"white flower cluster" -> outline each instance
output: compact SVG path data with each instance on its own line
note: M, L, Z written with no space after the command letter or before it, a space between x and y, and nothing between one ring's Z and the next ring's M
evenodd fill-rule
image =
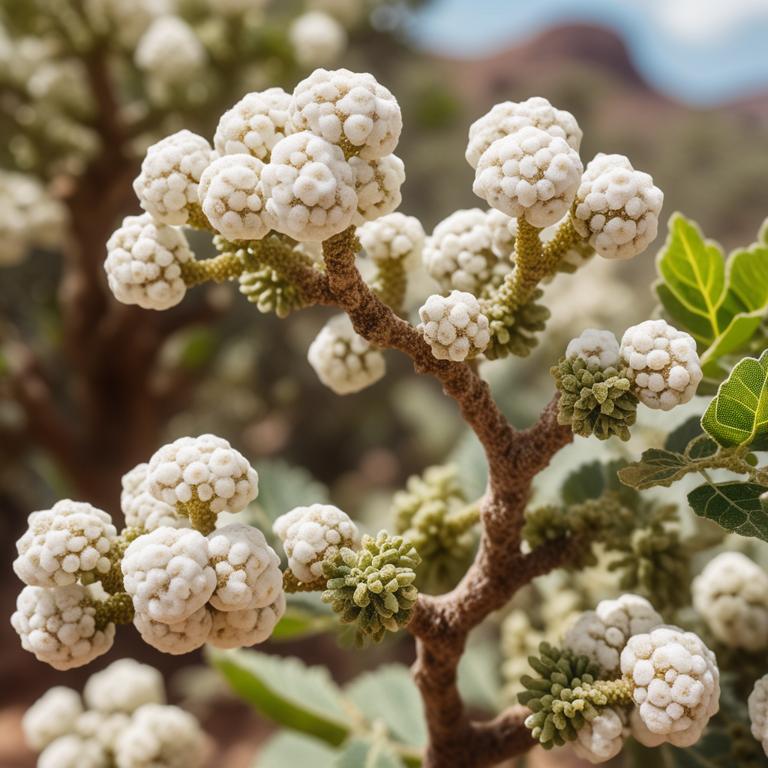
M134 625L145 642L161 652L173 655L179 655L188 653L199 648L208 641L211 631L213 619L212 614L207 606L203 606L184 620L170 623L155 621L145 614L135 614L134 619Z
M669 410L680 404L688 402L694 395L703 375L694 340L689 334L676 330L663 319L646 321L630 328L624 333L620 347L621 358L628 367L628 375L633 382L636 395L643 404L654 409Z
M625 594L614 600L604 600L599 603L594 611L588 611L582 614L565 634L563 640L565 647L577 654L586 656L599 665L602 671L609 676L619 671L620 656L630 637L650 631L663 623L662 618L645 598L631 594Z
M163 139L150 147L142 163L140 174L133 183L134 190L142 207L158 221L170 225L184 225L188 220L191 207L198 203L198 186L203 172L214 158L214 153L207 140L185 129Z
M491 234L491 248L494 254L500 259L507 259L513 257L517 230L517 221L504 213L494 208L490 208L485 214L486 224L490 230ZM546 234L542 231L542 240Z
M21 580L30 586L51 587L70 585L84 577L92 577L97 580L109 571L111 566L108 554L117 537L117 531L109 515L87 503L63 500L56 503L51 509L34 512L28 516L28 529L17 542L18 557L14 562L14 570Z
M330 319L321 330L310 346L308 352L308 360L321 382L339 395L351 394L366 388L382 378L385 372L385 361L382 353L354 331L351 321L347 315L339 315Z
M533 226L542 228L555 223L566 214L573 201L580 183L583 168L578 153L563 139L529 125L492 143L478 161L473 191L495 208L515 218L522 217Z
M556 109L544 97L531 97L525 101L517 103L508 101L496 105L486 114L470 125L466 158L470 165L476 169L480 158L494 142L527 127L534 127L544 131L555 137L565 139L574 150L578 151L581 143L582 133L574 116L565 110Z
M350 158L349 163L353 170L355 189L357 196L357 210L352 223L358 226L392 212L400 205L402 198L400 189L405 179L405 169L402 160L393 153L382 158L371 160L355 157Z
M573 743L574 752L580 757L594 764L598 764L606 762L619 754L624 744L626 728L625 715L621 710L611 707L604 707L596 717L588 721L577 731L576 739Z
M395 212L367 222L358 229L357 234L361 244L368 257L378 263L394 260L404 260L408 261L420 259L426 236L421 222L415 217Z
M637 716L652 737L644 742L651 746L659 743L658 736L676 746L689 746L698 741L709 720L719 710L719 672L715 657L698 636L675 627L660 626L647 633L631 636L621 653L620 670L633 686L633 699L637 707ZM634 734L639 740L643 740L642 733L635 729Z
M157 670L129 659L122 659L95 674L85 684L84 695L86 710L80 696L75 690L63 687L52 688L27 711L22 722L25 738L29 746L40 753L37 765L43 768L200 768L206 759L206 738L195 718L177 707L165 705L165 694L162 677Z
M334 62L345 49L347 42L347 35L343 26L334 18L328 14L321 11L309 11L296 18L291 24L289 30L289 38L293 47L294 55L299 64L305 67L312 67L325 66Z
M756 681L748 699L748 711L751 727L751 732L755 739L761 742L764 751L768 757L768 675L765 675Z
M587 239L594 249L605 258L628 259L642 253L655 238L658 230L658 219L663 203L663 192L653 184L653 179L648 173L635 171L627 157L620 155L608 155L600 153L588 164L577 192L574 207L573 223L580 235Z
M614 334L608 330L586 329L580 335L569 342L566 349L565 357L569 360L582 359L590 368L599 369L604 369L615 366L620 362L619 343Z
M149 465L142 462L122 477L121 508L124 516L126 527L142 529L148 533L160 527L186 528L190 526L189 519L177 513L175 508L154 497L149 491L148 476Z
M749 558L739 552L725 552L712 559L692 584L693 605L717 639L729 647L746 649L753 652L762 651L768 647L768 574Z
M430 347L434 356L442 360L463 361L484 351L490 340L489 320L482 312L478 300L470 293L453 290L447 297L431 295L419 311L421 322L418 329Z
M278 517L273 526L274 533L280 538L287 557L289 568L298 581L310 584L322 578L322 563L325 558L333 556L343 547L353 548L357 546L359 536L357 527L345 512L332 505L314 504L308 507L298 507Z
M442 289L448 291L454 289L471 293L478 296L490 285L498 285L512 268L511 262L494 251L494 242L498 221L482 210L476 208L456 211L438 224L426 242L423 252L423 261L428 272L438 283Z
M165 85L180 84L196 72L200 71L206 62L207 56L204 46L188 23L178 16L170 15L162 15L155 19L139 39L134 55L136 66L160 83Z
M125 304L134 304L146 309L165 310L180 303L186 292L186 285L182 277L181 266L193 258L184 235L180 230L156 221L149 213L138 216L128 216L107 242L107 258L104 265L110 289L117 300Z

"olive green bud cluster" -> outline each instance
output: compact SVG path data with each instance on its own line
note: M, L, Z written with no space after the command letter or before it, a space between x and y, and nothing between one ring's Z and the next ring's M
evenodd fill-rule
M532 295L529 301L519 306L511 308L501 301L487 300L481 303L482 311L489 318L490 342L484 352L485 357L492 360L504 358L510 355L526 358L538 343L537 333L543 331L550 316L550 312L544 305L537 303L544 293L538 288Z

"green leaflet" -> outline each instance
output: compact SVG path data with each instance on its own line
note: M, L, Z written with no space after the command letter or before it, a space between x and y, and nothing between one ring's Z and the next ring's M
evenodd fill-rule
M689 332L697 342L705 375L709 379L721 379L723 375L721 359L744 349L758 329L768 310L768 245L765 240L734 252L726 261L721 247L716 242L705 240L698 226L680 214L673 214L669 224L669 236L657 259L657 268L661 279L654 287L666 312L677 326Z
M386 742L379 740L354 739L347 744L334 763L335 768L403 768L403 763Z
M709 405L702 419L702 428L723 446L750 445L762 434L768 433L768 350L761 355L760 360L747 357L736 364L728 377L720 386L716 395Z
M756 537L768 542L768 515L761 502L760 498L768 489L755 483L729 482L717 484L707 483L696 488L688 494L689 504L697 515L712 520L726 530L745 536Z
M337 752L320 741L312 738L289 732L281 732L269 741L255 762L253 768L286 768L286 766L305 766L315 768L334 768L338 756Z
M323 633L335 631L338 627L338 622L330 609L321 602L319 594L315 593L298 593L289 596L286 611L276 626L271 637L272 641L293 640Z

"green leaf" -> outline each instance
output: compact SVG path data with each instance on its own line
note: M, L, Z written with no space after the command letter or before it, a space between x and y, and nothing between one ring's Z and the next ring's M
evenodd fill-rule
M335 764L335 768L404 768L404 764L386 742L378 740L372 741L360 739L353 739L344 747Z
M472 706L490 713L500 712L502 701L502 682L500 676L501 663L498 642L492 643L487 641L477 642L470 641L460 661L458 669L458 686L463 699Z
M650 449L643 452L639 461L628 465L619 471L619 477L621 482L637 490L642 490L657 486L668 487L692 471L697 471L690 464L683 455L662 449Z
M321 602L319 594L313 593L300 593L288 596L288 603L285 613L276 626L271 636L271 640L278 641L292 640L332 631L339 627L335 615L327 605Z
M702 428L720 444L726 446L749 445L760 435L768 431L768 350L758 360L754 358L745 358L737 363L726 380L721 384L715 397L710 403L702 419Z
M664 449L677 453L683 453L692 440L702 434L702 427L700 422L701 416L692 416L677 427L668 435L664 445Z
M225 651L209 648L207 652L211 663L224 677L237 695L252 706L263 715L280 724L297 731L314 736L332 745L340 745L349 735L349 717L341 691L335 684L325 668L305 666L299 659L273 656L254 651Z
M617 482L617 474L626 463L622 460L616 460L606 463L596 461L581 465L566 478L561 487L561 496L564 503L569 506L600 498L606 491L615 491L625 494L632 493L628 489Z
M768 488L754 483L729 482L717 484L707 483L696 488L688 494L688 502L697 515L712 520L726 530L745 536L756 537L768 542L768 513L763 507L760 497Z
M427 743L427 733L421 698L408 670L405 666L393 664L381 667L374 672L364 674L355 679L345 690L345 694L370 722L382 721L393 739L409 746L422 747Z
M253 768L286 768L290 766L306 766L306 768L334 768L338 757L338 752L315 739L290 732L282 732L270 740L257 759Z

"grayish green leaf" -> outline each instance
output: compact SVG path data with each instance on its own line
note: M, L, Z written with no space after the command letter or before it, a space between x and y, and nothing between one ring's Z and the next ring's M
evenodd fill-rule
M287 731L280 733L269 741L256 760L252 768L287 768L295 766L302 766L306 768L334 768L338 757L338 751L329 747L316 739Z
M707 483L696 488L688 494L689 504L697 515L712 520L726 530L746 536L755 537L768 541L768 512L764 509L760 497L768 488L754 483L730 482L717 484Z

